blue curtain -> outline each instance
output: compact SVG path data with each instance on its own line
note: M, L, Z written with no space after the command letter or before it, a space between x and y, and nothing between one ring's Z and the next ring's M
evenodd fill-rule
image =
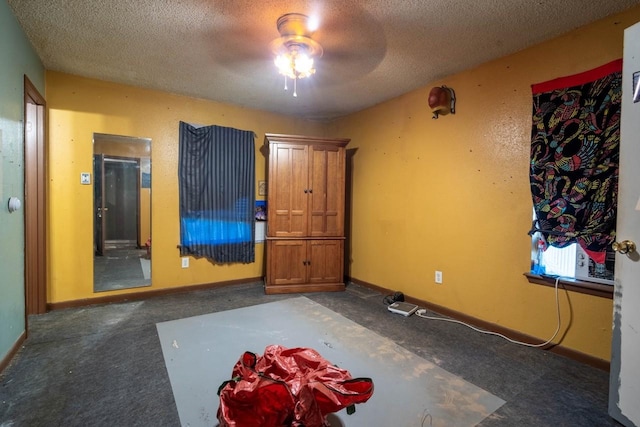
M255 136L253 132L218 126L195 127L180 121L179 130L179 167L180 249L181 255L193 255L199 257L205 257L216 263L249 263L255 261L254 226L255 215L253 206L255 175Z

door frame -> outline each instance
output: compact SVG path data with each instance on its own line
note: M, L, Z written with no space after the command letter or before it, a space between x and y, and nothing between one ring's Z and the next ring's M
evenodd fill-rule
M94 186L93 190L94 200L93 205L94 227L94 256L104 256L104 246L106 229L105 227L104 194L104 164L105 154L93 154L93 160Z
M24 202L25 245L24 249L25 289L25 315L45 313L47 306L47 235L46 219L47 211L47 168L46 125L47 121L46 108L46 101L25 74L24 79L24 123L23 127L24 149ZM35 116L31 110L29 105L36 105ZM35 134L31 131L35 124Z

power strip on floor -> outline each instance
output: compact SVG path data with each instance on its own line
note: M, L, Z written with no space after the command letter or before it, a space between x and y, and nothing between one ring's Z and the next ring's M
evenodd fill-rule
M395 302L387 306L388 310L394 313L400 314L404 316L409 316L413 314L419 307L416 305L404 302Z

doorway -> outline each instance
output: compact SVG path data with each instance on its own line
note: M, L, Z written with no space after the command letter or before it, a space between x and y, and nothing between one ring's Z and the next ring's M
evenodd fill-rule
M46 145L45 137L46 104L44 99L25 74L24 79L24 129L25 211L25 311L26 315L45 313L47 301L46 286L47 279L46 272Z
M140 240L140 159L123 157L108 157L103 154L94 155L94 175L96 179L95 191L96 233L96 253L103 256L107 249L131 248L142 247Z

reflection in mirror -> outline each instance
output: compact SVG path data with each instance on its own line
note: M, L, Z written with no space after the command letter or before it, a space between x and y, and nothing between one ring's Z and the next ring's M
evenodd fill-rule
M98 292L148 286L151 284L151 139L94 133L94 207L94 292Z

